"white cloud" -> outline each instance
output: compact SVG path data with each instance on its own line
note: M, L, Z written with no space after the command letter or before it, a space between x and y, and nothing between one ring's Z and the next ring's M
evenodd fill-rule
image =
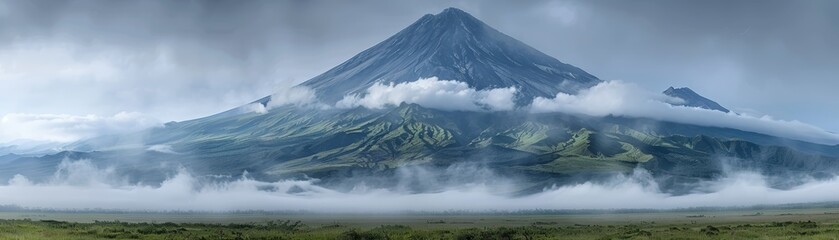
M617 81L609 81L597 85L585 90L580 91L578 95L572 95L564 93L559 93L552 99L538 97L533 100L531 108L531 112L560 112L589 115L593 116L622 115L637 112L637 108L642 108L647 105L661 103L652 99L651 95L633 85Z
M219 181L218 177L211 180L193 175L183 168L159 185L128 184L111 168L102 169L85 160L72 162L64 160L52 178L42 182L36 182L18 174L0 186L0 205L15 205L23 207L54 209L110 209L150 211L231 211L238 210L305 211L335 213L378 213L385 212L462 210L471 211L553 209L668 209L698 207L722 207L839 201L839 180L810 181L787 190L772 189L763 176L748 172L734 172L721 179L697 184L704 191L685 195L673 195L661 192L649 173L640 169L629 175L620 175L600 183L589 182L545 189L540 193L524 196L511 196L503 194L506 180L497 176L482 176L471 171L458 170L458 177L477 179L489 177L492 181L465 181L458 184L438 182L440 174L408 169L403 181L419 181L425 184L442 184L448 186L439 191L417 193L390 189L372 189L360 186L348 193L318 186L316 180L284 180L273 182L260 181L245 177Z
M319 105L318 102L315 91L308 87L302 86L294 86L296 87L286 88L281 90L271 95L271 99L268 103L267 106L269 109L275 107L287 105L303 106L312 105Z
M320 102L316 95L316 92L311 88L304 86L295 86L293 87L280 88L275 93L270 96L270 100L265 104L257 102L240 107L243 112L250 112L260 114L266 114L270 109L282 106L292 105L298 107L322 109L327 109L331 107Z
M259 102L254 102L256 103L251 103L241 107L240 109L244 112L247 113L251 113L263 114L268 112L268 108L266 106Z
M18 140L52 141L57 142L69 142L105 134L127 133L162 125L158 120L135 112L121 112L111 116L83 115L51 114L41 114L11 113L4 115L0 119L0 142Z
M177 154L178 153L174 151L170 145L162 144L158 144L160 145L153 145L148 147L147 150L147 151L151 151L163 153L173 154Z
M151 45L138 49L125 49L106 44L96 44L95 48L81 44L47 42L34 40L23 43L12 44L0 50L0 111L0 115L15 112L59 112L77 115L91 113L102 115L124 110L152 113L157 117L168 120L182 120L208 115L229 109L258 97L267 89L280 82L274 72L266 72L267 67L258 63L230 59L230 56L214 51L204 51L198 46ZM253 68L244 67L235 64L247 64Z
M797 121L776 120L769 116L758 117L742 114L730 113L691 107L673 106L667 103L674 101L662 94L649 92L631 84L618 81L607 81L573 95L559 93L553 99L538 97L534 100L530 108L531 112L561 112L575 114L581 114L600 117L609 115L616 116L649 118L662 121L667 121L698 125L731 128L793 139L825 144L839 144L839 135L831 133L817 127Z
M453 80L440 80L436 77L422 78L412 82L385 85L378 82L367 89L363 96L354 95L346 96L335 105L340 108L348 108L360 106L374 109L378 109L388 106L396 106L402 103L415 103L426 107L444 110L469 111L504 111L514 109L515 105L514 101L517 89L514 87L479 90L472 88L466 83Z

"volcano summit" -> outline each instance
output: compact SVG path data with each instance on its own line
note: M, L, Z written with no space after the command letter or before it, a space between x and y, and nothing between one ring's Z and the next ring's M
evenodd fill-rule
M463 11L455 8L449 8L436 15L428 14L395 35L355 56L330 70L301 84L313 88L321 100L333 103L348 94L360 94L375 83L400 83L414 81L421 78L436 77L440 79L452 79L464 82L479 90L494 88L515 87L519 92L520 99L531 99L535 97L553 97L557 92L573 93L601 82L598 78L576 67L566 64L498 31Z

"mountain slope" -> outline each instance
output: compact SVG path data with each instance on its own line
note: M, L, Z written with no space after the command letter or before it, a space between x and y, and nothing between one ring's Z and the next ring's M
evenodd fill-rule
M65 152L42 157L8 157L0 161L0 177L8 178L15 174L48 177L51 169L63 159L91 159L95 164L115 165L120 174L142 181L163 177L151 173L182 166L199 175L240 175L246 171L257 179L275 180L293 177L312 177L320 179L324 185L352 185L355 179L369 186L393 186L399 168L411 166L442 168L459 164L478 164L500 174L522 180L521 192L537 191L546 187L590 180L644 168L651 172L666 191L683 192L691 190L685 185L723 176L729 166L756 171L773 176L830 176L839 172L839 147L802 142L734 129L664 122L641 118L580 116L561 113L531 113L522 109L495 112L447 111L405 103L385 108L324 109L290 105L275 107L262 114L235 109L190 121L168 123L163 127L133 134L107 136L78 142L68 146L78 152ZM348 94L360 93L376 82L404 82L430 76L467 82L478 89L517 86L524 102L535 96L552 97L557 92L572 92L601 81L587 73L541 53L487 26L473 17L457 9L448 9L437 15L427 15L398 34L303 84L314 89L323 101L333 102ZM664 93L684 100L686 105L724 111L728 110L688 89L670 88ZM271 99L267 97L255 102L265 105ZM166 152L154 151L165 145Z
M536 50L529 46L490 27L467 13L455 8L449 8L436 15L428 14L398 33L384 41L362 52L332 69L301 84L313 88L320 99L328 103L334 103L347 94L361 93L376 82L395 83L415 81L420 78L436 77L440 79L462 81L478 89L516 86L522 99L528 101L536 96L553 97L557 92L574 93L579 89L591 86L601 81L585 71L557 60Z
M683 185L722 176L730 166L761 172L771 176L794 174L811 177L829 176L839 171L837 147L809 144L810 148L783 146L790 140L730 129L706 127L629 118L596 118L555 113L531 114L524 112L461 112L430 109L414 104L403 104L398 107L380 110L360 108L330 111L284 107L262 114L251 113L172 124L143 134L145 146L168 145L176 153L162 153L132 149L127 147L95 152L83 156L101 162L124 162L126 158L137 158L142 165L132 165L125 175L150 172L150 168L175 164L184 166L199 174L222 174L235 176L245 171L260 178L272 180L304 175L321 179L324 184L346 184L362 175L369 186L388 186L397 168L407 166L447 167L453 164L480 163L501 174L525 179L529 187L569 184L575 181L629 172L638 167L646 168L658 179L665 191L682 192L691 190ZM19 161L11 161L2 173L16 172L27 165ZM370 182L372 177L383 178L379 181Z

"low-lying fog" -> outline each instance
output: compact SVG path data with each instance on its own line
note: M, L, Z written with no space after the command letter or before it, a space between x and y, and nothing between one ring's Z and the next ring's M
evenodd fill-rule
M150 211L232 211L236 210L303 211L333 213L377 213L419 211L506 211L544 209L666 209L695 207L740 206L834 201L839 200L839 180L833 179L820 181L812 180L787 190L770 189L766 178L758 174L747 172L733 172L718 180L701 183L697 193L675 196L661 192L651 176L640 168L630 175L617 176L602 183L586 183L544 189L541 193L524 196L511 196L507 194L516 181L502 179L487 169L467 168L453 169L460 175L456 181L439 182L422 168L406 168L401 171L406 181L424 181L428 184L446 184L441 191L425 193L411 193L398 189L377 189L359 185L349 191L338 191L318 186L316 180L292 180L272 182L257 181L247 176L237 179L214 176L194 176L187 168L174 171L168 179L159 184L127 184L110 169L99 169L86 160L64 160L50 181L34 182L19 174L0 186L0 205L12 205L26 208L68 210L100 209Z

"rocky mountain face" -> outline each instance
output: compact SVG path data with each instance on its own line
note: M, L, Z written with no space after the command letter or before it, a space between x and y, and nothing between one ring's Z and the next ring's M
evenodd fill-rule
M472 87L480 90L489 88L516 87L519 92L519 99L529 100L536 96L553 97L557 92L573 93L601 82L598 78L576 67L566 64L498 31L459 9L449 8L436 15L428 14L398 33L382 42L362 52L332 69L301 84L313 88L320 99L328 103L334 103L347 94L361 93L375 83L397 83L415 81L420 78L436 77L446 80L455 80L468 83Z

